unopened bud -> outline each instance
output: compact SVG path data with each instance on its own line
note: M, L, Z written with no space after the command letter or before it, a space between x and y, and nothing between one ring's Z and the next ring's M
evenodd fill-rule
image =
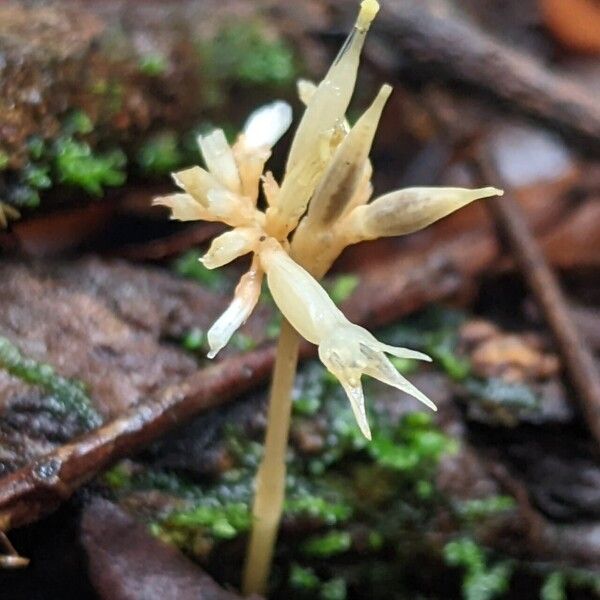
M361 181L376 130L385 103L391 93L392 89L389 85L383 85L371 105L359 119L336 150L334 155L310 203L308 213L308 219L311 224L322 225L327 225L334 221L344 210L353 197Z
M290 150L286 171L292 170L307 154L314 153L319 139L324 132L331 130L343 119L354 89L360 54L363 46L368 29L378 10L378 3L374 0L365 0L362 4L355 26L343 46L330 69L312 96L300 123Z
M503 195L503 191L492 187L476 189L415 187L395 191L381 196L368 205L355 208L348 216L345 233L351 243L364 240L408 234L422 229L466 205L476 200L488 197Z

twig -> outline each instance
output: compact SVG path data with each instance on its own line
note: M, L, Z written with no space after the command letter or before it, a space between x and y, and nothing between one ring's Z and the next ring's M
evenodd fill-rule
M0 530L30 523L51 512L85 483L120 458L133 453L197 414L223 404L265 381L271 373L274 355L272 348L224 359L211 368L200 371L181 383L164 390L151 401L137 406L103 426L49 453L20 469L0 479ZM386 260L368 267L357 290L344 305L344 311L355 322L370 326L379 326L392 321L427 304L461 293L478 274L489 268L498 257L500 247L481 221L470 222L468 231L456 231L449 220L437 227L438 232L443 232L438 242L426 248L419 247L411 251L386 249ZM314 352L314 347L306 344L301 347L301 354L304 358ZM543 219L536 216L542 228Z
M145 445L195 414L220 404L255 386L269 375L273 360L273 348L268 348L227 359L188 378L183 383L166 388L152 401L140 406L136 406L105 425L47 454L25 467L3 478L0 482L0 523L4 523L6 529L31 522L52 511L79 487L117 459Z
M591 152L600 154L600 103L583 87L552 71L539 61L513 49L484 31L475 23L462 16L444 0L403 0L399 2L384 2L374 35L381 41L375 52L369 54L369 58L387 71L401 67L404 74L411 78L416 75L423 79L443 80L485 93L515 112L530 117L578 142ZM341 9L346 3L339 0L327 0L328 4Z
M494 217L496 223L509 245L522 274L535 297L554 336L565 365L568 377L576 393L584 419L595 440L600 444L600 376L591 351L578 331L554 273L549 266L537 242L527 225L525 216L518 205L510 196L510 192L502 197L489 199L486 203ZM502 186L501 176L486 148L482 153L476 164L481 180Z

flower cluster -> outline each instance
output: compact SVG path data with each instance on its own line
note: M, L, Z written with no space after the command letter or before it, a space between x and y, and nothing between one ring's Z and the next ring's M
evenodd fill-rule
M292 143L283 179L279 185L270 171L262 174L272 148L292 123L291 108L284 102L277 101L253 112L233 147L219 128L198 140L206 169L196 166L174 174L174 181L184 192L156 199L154 203L170 207L173 219L219 221L232 228L214 239L202 262L209 269L220 267L247 253L254 254L249 271L240 278L231 304L208 331L209 357L213 358L251 314L259 298L262 281L265 276L273 299L289 323L308 341L318 346L320 360L341 381L363 434L370 437L360 377L365 374L408 393L435 410L433 403L396 371L386 354L412 359L430 360L425 354L380 343L367 330L348 321L317 281L324 275L345 246L366 240L409 233L423 228L476 199L502 194L494 188L471 190L456 188L412 188L391 192L370 202L372 169L368 157L375 132L391 87L384 84L371 104L351 129L344 117L354 89L360 54L369 26L379 8L375 0L363 0L354 28L328 73L318 86L306 81L299 82L299 94L306 107ZM265 209L261 210L258 203L260 188L263 192Z

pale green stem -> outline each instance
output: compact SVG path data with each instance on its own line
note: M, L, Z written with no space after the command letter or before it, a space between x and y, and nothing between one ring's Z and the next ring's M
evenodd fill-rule
M270 395L267 420L267 429L263 456L255 481L255 493L252 512L253 522L243 575L242 591L246 596L253 593L262 594L266 592L276 539L282 514L285 494L286 458L292 403L292 393L297 367L300 339L299 335L284 318L278 344Z

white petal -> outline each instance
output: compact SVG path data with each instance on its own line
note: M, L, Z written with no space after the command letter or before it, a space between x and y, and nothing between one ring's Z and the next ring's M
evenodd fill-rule
M431 357L421 352L400 347L397 347L377 342L377 347L383 351L399 358L404 358L408 359L421 360L425 361L430 362L432 361Z
M263 273L254 266L245 274L241 278L234 293L234 299L225 311L217 320L209 330L207 336L210 350L207 356L212 359L228 342L237 329L245 322L252 312L259 298Z
M386 384L405 392L414 397L433 410L437 412L437 408L433 402L398 372L387 358L381 352L365 346L361 346L362 351L369 360L367 367L364 369L364 373L379 380Z
M155 206L165 206L171 209L171 218L175 220L185 221L204 220L210 220L210 215L206 209L189 194L178 193L167 196L155 198L152 203Z
M275 101L260 108L253 112L248 119L244 127L244 142L246 147L251 149L268 148L272 148L278 140L282 137L289 127L292 121L292 109L288 103L281 101Z
M347 382L340 381L348 397L355 417L359 427L364 436L370 441L372 438L370 428L366 413L364 396L362 386L359 379L357 384L353 385Z
M238 171L233 152L222 129L217 129L205 136L201 135L197 139L207 167L212 175L232 192L240 193L241 186Z
M198 166L196 166L177 172L173 173L172 176L177 186L181 188L196 199L201 204L205 206L207 205L206 195L211 188L220 188L221 184L205 170Z
M220 220L233 227L247 225L255 220L256 214L253 205L247 199L227 190L222 189L210 189L207 195L208 203L208 209L215 219Z
M213 240L208 251L200 260L206 268L211 269L220 267L253 250L258 239L261 234L259 230L248 228L235 228L234 230L226 232L220 235Z

